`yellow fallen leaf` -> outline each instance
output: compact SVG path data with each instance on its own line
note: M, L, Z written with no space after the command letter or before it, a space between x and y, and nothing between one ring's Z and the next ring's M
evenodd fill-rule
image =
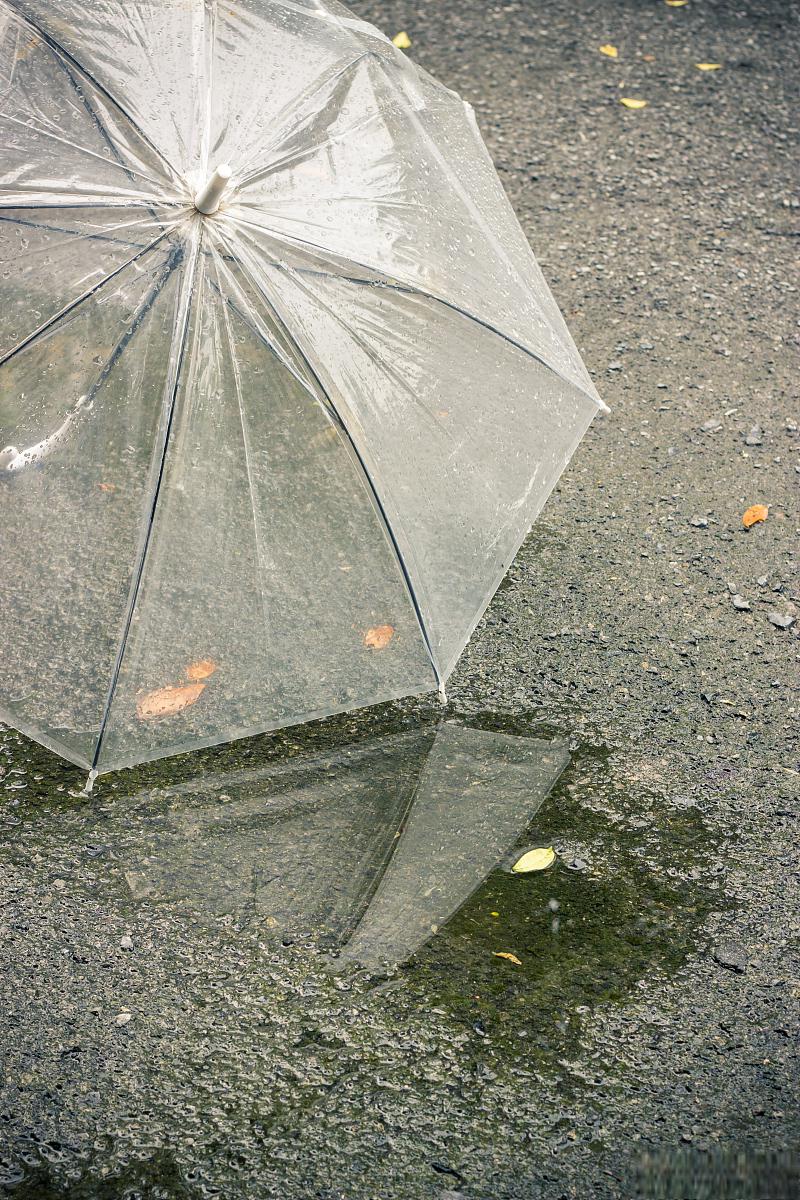
M722 63L695 63L696 69L703 71L715 71L722 68Z
M500 916L500 913L497 911L492 911L490 914L491 917L496 918Z
M769 511L767 506L763 504L756 504L749 507L743 515L742 522L744 527L748 529L753 525L767 520Z
M620 103L624 106L630 109L641 109L647 106L648 102L645 100L626 97L620 98Z
M555 860L555 853L552 847L539 847L531 850L522 855L513 865L512 871L516 873L526 873L543 870L551 866Z
M612 58L618 58L618 48L610 44L606 44L599 47L600 53Z
M688 0L665 0L666 4L671 7L681 7L685 6L688 2Z
M513 954L508 952L492 952L494 956L507 960L517 965L522 965L521 960Z
M363 638L363 642L366 647L370 649L380 650L386 647L394 636L395 631L393 626L386 624L367 630Z
M412 43L407 31L400 31L393 37L392 41L395 47L404 50L409 48Z
M187 685L174 687L164 687L150 692L141 697L137 703L137 715L140 720L147 720L175 714L192 705L198 700L205 687L205 683L196 683Z

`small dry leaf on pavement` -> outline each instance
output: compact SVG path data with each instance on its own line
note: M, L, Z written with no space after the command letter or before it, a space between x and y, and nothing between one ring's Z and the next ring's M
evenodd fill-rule
M599 47L600 53L612 58L618 58L618 51L617 47L611 44L606 44Z
M722 69L722 63L716 63L704 62L694 64L698 70L705 71L714 71Z
M522 855L513 865L512 871L516 873L527 873L546 869L554 862L556 857L553 847L539 847L531 850Z
M400 31L393 37L392 41L395 47L405 50L409 48L412 43L407 31Z
M517 965L522 965L521 960L513 954L508 952L492 952L493 956L505 959Z
M622 97L619 102L624 106L630 109L641 109L647 106L648 101L641 99Z
M742 524L747 529L757 523L766 521L768 517L768 506L761 504L754 504L745 511L742 518Z
M368 629L363 638L363 642L366 647L370 649L379 650L385 648L393 638L395 631L393 626L388 624Z

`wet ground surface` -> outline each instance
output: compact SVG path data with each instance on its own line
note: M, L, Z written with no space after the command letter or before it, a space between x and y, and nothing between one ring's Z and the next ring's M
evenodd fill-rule
M15 1197L203 1197L368 1198L787 1197L798 1193L800 987L797 830L798 535L797 252L800 209L792 177L798 17L787 4L379 4L357 8L391 33L407 28L415 58L471 101L509 193L613 416L596 421L451 679L449 713L480 729L566 743L571 761L516 845L555 845L559 858L548 871L521 878L498 866L437 934L398 968L330 970L330 946L271 927L268 911L208 908L208 887L139 896L130 883L160 821L205 809L190 785L199 770L221 778L415 728L439 714L425 705L401 706L101 779L91 800L78 795L84 777L11 731L2 735L3 1070L0 1189ZM770 505L769 519L745 532L741 514L754 502ZM647 99L646 109L626 111L619 96ZM607 42L619 47L616 61L598 53Z

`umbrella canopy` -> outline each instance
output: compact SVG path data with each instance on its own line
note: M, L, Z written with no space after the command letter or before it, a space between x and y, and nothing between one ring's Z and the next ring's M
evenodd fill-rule
M414 65L376 30L337 4L312 0L96 0L0 0L0 249L0 505L5 579L0 594L3 718L76 763L101 771L391 698L441 688L536 515L596 412L603 408L495 174L469 106Z

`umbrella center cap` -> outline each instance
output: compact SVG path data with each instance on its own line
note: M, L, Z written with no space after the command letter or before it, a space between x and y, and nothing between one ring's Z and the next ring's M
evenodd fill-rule
M226 162L218 166L204 185L194 196L194 206L202 215L211 215L217 211L223 193L230 180L232 172L230 167Z

